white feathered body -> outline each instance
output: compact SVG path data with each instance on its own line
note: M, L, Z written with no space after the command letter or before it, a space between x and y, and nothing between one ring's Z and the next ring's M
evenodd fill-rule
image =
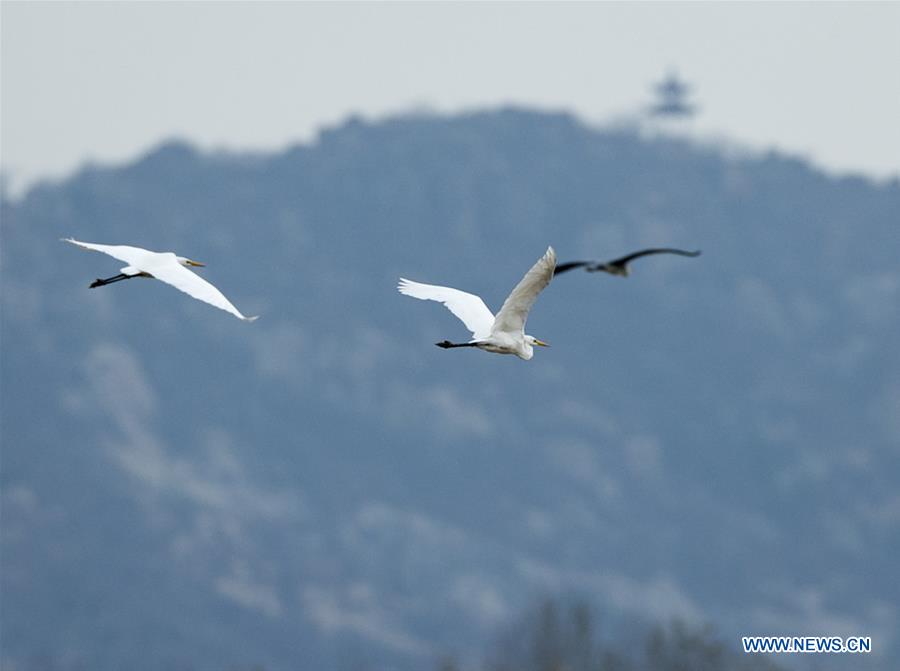
M532 337L524 333L520 336L503 332L492 334L486 341L472 341L478 348L490 352L500 354L510 354L515 355L524 360L530 360L534 356L533 347L527 339Z

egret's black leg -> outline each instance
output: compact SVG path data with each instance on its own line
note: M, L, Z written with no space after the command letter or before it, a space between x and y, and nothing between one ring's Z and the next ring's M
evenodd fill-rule
M468 347L477 347L477 343L452 343L447 340L434 344L437 346L445 349L449 348Z
M120 274L106 279L97 279L90 284L90 288L94 288L131 278L133 276L124 274Z

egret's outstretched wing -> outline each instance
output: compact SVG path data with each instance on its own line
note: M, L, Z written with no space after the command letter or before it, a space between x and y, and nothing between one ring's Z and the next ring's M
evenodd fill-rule
M494 320L494 316L479 296L451 288L420 283L401 278L398 285L399 292L405 295L424 300L433 300L444 304L454 315L460 319L473 334L473 339L478 340L486 338L490 335Z
M62 240L89 250L101 252L135 267L140 267L141 263L148 255L154 253L144 249L135 247L122 245L108 245L82 242L71 238L63 238Z
M596 262L588 261L577 261L573 262L567 262L562 264L558 264L555 268L554 275L558 275L573 269L586 266L591 265Z
M213 285L178 263L173 254L171 263L156 263L149 271L153 277L168 284L197 299L224 310L245 321L255 321L259 316L246 317Z
M499 332L522 333L530 310L540 293L549 283L553 276L556 263L556 254L552 247L548 247L546 252L526 274L509 295L498 313L495 320L492 331Z
M672 248L651 248L632 253L615 260L607 262L608 265L624 265L635 259L648 255L668 253L691 257L695 257L701 254L700 250L694 251L688 251Z

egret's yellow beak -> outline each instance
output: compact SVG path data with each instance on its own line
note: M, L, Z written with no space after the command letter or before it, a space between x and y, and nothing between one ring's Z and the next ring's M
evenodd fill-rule
M191 260L187 260L187 263L192 266L201 267L205 267L205 263L198 262Z
M551 346L547 343L542 341L535 338L535 344L544 347L549 347Z

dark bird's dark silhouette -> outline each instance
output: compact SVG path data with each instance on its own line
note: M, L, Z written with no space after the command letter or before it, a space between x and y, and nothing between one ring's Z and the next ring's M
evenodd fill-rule
M555 275L560 274L579 267L584 267L587 272L604 272L626 278L630 273L628 264L637 258L649 255L666 253L692 257L700 256L701 251L688 251L671 248L651 248L632 253L617 259L608 262L586 261L575 261L558 264L555 269Z

